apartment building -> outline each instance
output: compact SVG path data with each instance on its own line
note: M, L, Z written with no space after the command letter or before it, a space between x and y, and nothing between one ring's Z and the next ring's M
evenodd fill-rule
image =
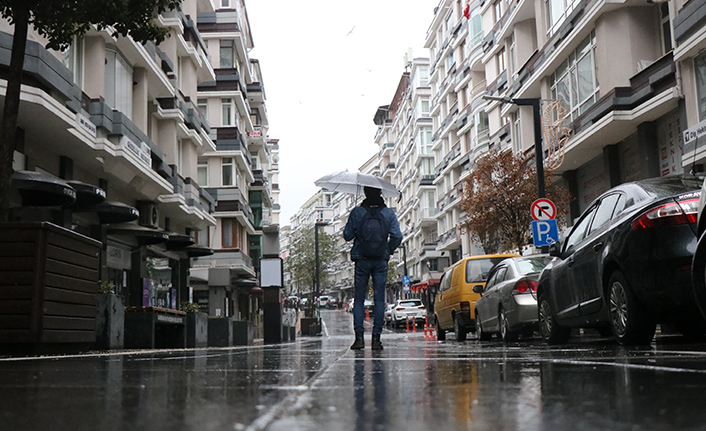
M209 125L195 104L198 83L215 79L208 52L194 21L197 14L213 11L213 4L207 0L184 0L179 9L161 14L159 24L169 29L169 38L160 44L138 44L128 37L114 37L109 30L90 30L84 37L77 37L67 50L60 52L46 50L41 36L30 30L26 53L19 122L19 134L14 159L13 185L18 192L11 197L12 221L49 221L102 242L100 278L106 285L112 284L127 306L177 308L179 301L188 300L190 257L211 252L207 248L194 246L193 233L217 224L212 214L216 200L197 182L197 157L215 149ZM39 207L47 203L32 198L34 188L42 189L49 182L60 184L64 192L74 191L76 201L71 205ZM12 26L3 20L0 24L0 43L8 53L12 44ZM0 67L8 67L7 56Z
M262 298L258 283L259 262L263 255L264 237L272 236L278 244L278 211L272 212L279 193L273 193L273 181L277 181L278 141L267 137L269 126L262 72L258 60L250 58L248 54L254 45L244 0L222 0L215 11L198 14L197 25L214 67L214 79L199 83L197 105L212 126L210 134L214 147L203 153L197 160L199 182L216 200L214 215L215 223L196 233L199 243L212 249L213 255L195 259L191 273L200 283L194 285L194 299L213 316L233 316L238 320L257 320Z

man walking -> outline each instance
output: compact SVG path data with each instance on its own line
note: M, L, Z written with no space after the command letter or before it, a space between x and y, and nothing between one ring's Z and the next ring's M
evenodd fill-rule
M364 187L365 200L351 212L343 234L346 241L355 240L351 252L351 258L355 263L355 277L354 281L355 297L353 310L355 339L351 349L357 350L364 348L364 302L369 280L372 276L374 300L374 319L371 348L375 350L382 350L383 346L380 340L383 324L385 303L385 285L387 280L388 264L390 256L402 241L402 235L397 218L393 211L386 206L382 197L380 188Z

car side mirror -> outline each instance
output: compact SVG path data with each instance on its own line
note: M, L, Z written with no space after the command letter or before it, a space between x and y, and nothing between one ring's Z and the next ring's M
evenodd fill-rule
M556 241L558 242L555 242L549 246L549 255L553 257L560 257L561 255L561 245L560 241Z
M484 292L484 288L483 285L477 285L473 286L472 290L474 293L481 294Z

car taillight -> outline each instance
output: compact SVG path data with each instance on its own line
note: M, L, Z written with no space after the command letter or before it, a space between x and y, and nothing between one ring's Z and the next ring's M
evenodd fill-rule
M396 311L402 311L406 309L403 307L398 307L397 306Z
M674 225L696 223L698 214L699 198L694 198L666 204L649 210L641 215L631 223L634 230L655 228Z
M422 306L418 306L418 309L423 310L425 309L425 306L421 305Z
M524 280L519 282L518 282L512 292L513 295L526 293L531 292L537 292L537 281L530 281Z
M460 309L463 311L470 311L470 303L468 302L462 302L458 305L460 305Z

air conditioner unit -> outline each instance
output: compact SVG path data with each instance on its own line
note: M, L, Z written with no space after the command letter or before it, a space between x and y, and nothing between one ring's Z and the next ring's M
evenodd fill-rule
M154 228L159 227L159 214L156 206L154 203L147 201L139 201L138 204L138 208L140 215L139 220L139 224L143 226Z

